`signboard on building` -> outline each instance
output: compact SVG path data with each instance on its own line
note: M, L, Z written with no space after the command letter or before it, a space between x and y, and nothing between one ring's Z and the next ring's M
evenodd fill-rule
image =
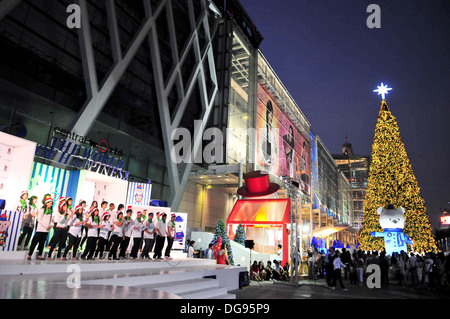
M442 216L440 217L441 223L441 225L445 226L444 225L450 226L450 215L445 215L447 216Z
M258 88L257 115L257 121L256 125L257 131L257 168L268 171L279 177L284 176L289 176L295 181L299 183L301 190L306 194L310 195L310 175L311 173L309 144L307 138L303 136L293 122L282 110L278 105L275 98L268 91L263 84L259 83Z
M39 144L36 148L35 156L47 160L80 170L86 170L94 172L127 181L130 172L123 170L124 163L122 159L111 156L104 152L86 147L57 137L53 137L49 146Z

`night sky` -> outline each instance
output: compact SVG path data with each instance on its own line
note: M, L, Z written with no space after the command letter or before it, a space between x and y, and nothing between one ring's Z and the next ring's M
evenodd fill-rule
M449 136L450 102L450 1L446 0L325 0L240 0L243 6L264 38L260 49L310 122L313 132L321 137L331 154L340 153L347 133L355 154L370 155L376 122L382 98L373 92L382 81L392 88L386 99L392 113L397 119L401 136L412 164L433 227L439 227L440 208L450 208L450 140ZM381 9L381 29L369 29L365 23L370 14L366 12L369 4L378 4Z

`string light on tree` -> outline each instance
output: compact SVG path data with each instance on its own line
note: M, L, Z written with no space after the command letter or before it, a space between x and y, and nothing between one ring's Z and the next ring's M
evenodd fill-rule
M408 250L412 249L417 252L428 252L437 250L428 216L426 212L425 202L420 193L420 189L404 144L400 136L399 127L386 102L385 96L391 89L382 83L376 91L383 98L375 130L372 148L371 161L365 200L363 208L363 221L359 241L361 250L384 250L384 239L372 237L370 233L383 231L379 223L379 215L376 210L380 207L386 207L391 204L396 208L405 207L405 220L404 233L412 238L414 246L408 245Z

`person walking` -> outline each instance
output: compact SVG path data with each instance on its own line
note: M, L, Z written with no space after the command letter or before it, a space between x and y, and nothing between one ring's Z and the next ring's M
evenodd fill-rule
M343 291L347 291L348 290L344 285L342 281L341 271L341 267L346 267L346 265L342 263L340 256L342 254L338 251L336 251L335 258L333 258L333 269L334 273L332 283L330 288L334 290L336 286L336 282L339 281L340 286Z

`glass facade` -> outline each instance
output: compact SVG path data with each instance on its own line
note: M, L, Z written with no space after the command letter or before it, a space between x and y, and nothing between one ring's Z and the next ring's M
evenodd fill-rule
M249 160L249 149L250 137L247 130L252 127L253 108L250 99L252 87L251 78L252 66L250 62L254 59L254 49L249 42L238 26L234 25L232 45L230 90L229 99L228 117L227 134L226 138L227 142L227 155L226 162L230 164L244 162L244 170L247 171L247 167Z
M343 154L341 155L333 155L334 158L339 169L344 175L352 189L352 215L354 227L360 229L362 225L363 205L365 199L370 162L370 156L351 155Z

